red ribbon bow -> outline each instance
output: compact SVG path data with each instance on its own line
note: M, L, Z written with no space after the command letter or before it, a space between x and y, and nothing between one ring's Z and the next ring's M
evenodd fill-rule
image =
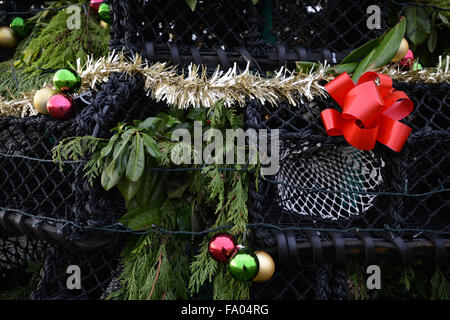
M372 150L377 140L397 152L400 152L412 129L398 121L408 116L413 111L413 103L405 93L392 88L392 79L388 76L374 72L365 72L355 85L347 73L343 73L324 86L331 96L343 109L342 114L331 108L321 111L321 117L328 135L334 136L343 135L348 143L361 150Z

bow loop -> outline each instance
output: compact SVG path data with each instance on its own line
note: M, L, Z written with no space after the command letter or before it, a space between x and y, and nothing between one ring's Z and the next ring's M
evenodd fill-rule
M342 108L342 114L332 108L322 111L321 115L327 134L334 136L341 135L353 146L362 150L372 150L377 140L395 151L400 152L411 131L409 127L398 121L409 115L413 109L413 103L404 92L396 91L392 86L392 79L388 76L374 72L367 72L360 77L356 86L346 72L324 86L330 95Z
M359 119L365 127L370 126L376 119L384 106L384 102L374 82L370 82L366 82L354 87L353 89L349 91L345 98L344 102L342 115L343 119Z

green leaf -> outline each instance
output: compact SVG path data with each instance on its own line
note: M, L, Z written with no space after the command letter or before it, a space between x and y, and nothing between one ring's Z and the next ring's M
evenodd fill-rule
M153 157L158 159L162 157L163 154L159 149L158 145L154 139L154 138L149 135L145 134L143 134L143 138L144 144L146 148L148 153Z
M400 22L387 33L385 37L381 40L380 44L371 51L360 63L356 69L353 75L352 80L356 83L362 74L366 72L383 66L389 63L395 55L399 49L400 45L405 33L406 24L406 20L403 18L401 18Z
M102 149L100 153L101 157L105 157L109 155L112 150L114 146L115 141L117 140L118 136L116 133L109 141L107 145L104 147Z
M260 1L258 0L252 0L252 3L255 5Z
M138 230L142 229L146 227L149 227L153 224L160 224L160 222L159 209L155 208L156 209L148 209L144 210L138 214L133 218L132 218L128 224L128 227L134 230Z
M139 222L144 220L147 219L153 215L158 215L159 211L158 208L151 208L147 207L143 208L140 207L130 211L122 217L119 221L123 224L133 229L135 229ZM156 222L151 222L154 223L159 223L159 221L154 221ZM134 221L133 223L131 222Z
M149 199L148 200L148 204L151 205L157 205L161 206L164 202L167 197L166 192L165 184L166 174L161 174L158 179L151 195Z
M351 63L339 64L334 66L330 68L331 71L337 74L341 74L345 72L349 73L347 74L352 74L356 69L359 63L360 62L349 62Z
M141 179L142 183L136 195L136 199L139 205L143 207L147 206L149 201L157 182L160 177L159 172L155 172L149 169L146 164L146 168L143 175ZM151 163L148 163L148 166L151 167Z
M168 191L168 198L181 198L183 195L185 191L189 186L189 182L187 182L182 185L178 187L173 190Z
M422 7L416 6L407 6L405 10L405 16L407 20L406 33L408 37L412 42L416 46L424 42L430 32L430 18L428 13L426 9Z
M435 23L436 17L436 11L434 11L432 15L431 22L431 33L428 39L427 46L428 44L428 48L431 53L435 50L437 43L437 28Z
M438 14L440 19L444 24L448 26L450 24L447 18L440 12Z
M111 170L111 167L114 166L120 156L127 146L129 140L130 140L132 133L132 131L128 130L121 136L122 140L117 143L114 152L112 161L107 165L105 167L105 171Z
M188 4L192 11L195 11L196 5L197 4L197 0L185 0L187 4Z
M180 124L181 123L178 119L171 116L168 116L167 120L167 124L166 124L168 128L170 128L174 125L176 124Z
M113 168L113 170L117 171L116 174L118 174L121 179L123 176L127 167L127 163L129 156L129 150L125 149L123 150L122 150L120 155L116 164ZM114 175L113 174L110 169L109 171L107 171L108 176L112 177Z
M296 61L296 71L299 73L304 73L308 74L318 69L318 64L314 62L304 61Z
M338 66L340 65L349 63L359 61L369 54L379 43L380 41L379 37L374 39L369 41L363 45L358 48L354 50L342 60Z
M144 146L141 138L139 134L134 137L130 154L126 170L126 175L129 180L136 182L141 178L145 165L145 157Z
M150 117L146 119L143 122L139 123L138 127L140 128L147 129L151 128L157 123L161 121L162 121L162 119L154 117Z
M365 59L359 63L356 69L353 74L352 79L354 83L356 83L361 75L367 71L371 70L371 66L374 60L375 55L376 51L376 47L367 55Z
M182 231L191 231L191 218L192 208L191 206L187 206L177 214L177 221L178 229Z
M131 181L126 177L122 177L122 178L117 185L119 190L126 201L130 201L133 197L134 198L140 188L142 182L142 178L140 179L136 182Z
M196 121L200 121L203 123L205 122L206 118L206 113L204 108L190 108L189 112L188 113L187 118Z
M121 178L117 170L114 170L114 167L108 166L113 169L111 171L111 176L107 174L106 170L102 172L101 179L101 184L103 188L107 191L111 190L114 186L116 186L120 179ZM106 163L107 164L108 164L112 161L112 157L110 156Z

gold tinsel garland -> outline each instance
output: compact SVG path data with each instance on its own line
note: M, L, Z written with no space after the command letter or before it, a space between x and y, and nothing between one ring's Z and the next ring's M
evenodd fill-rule
M138 56L128 61L122 53L113 53L108 56L95 60L90 56L84 66L77 60L77 70L82 79L82 90L95 89L97 85L108 81L109 74L113 72L121 72L131 76L140 72L145 78L145 88L148 94L157 101L164 101L169 104L174 104L181 108L196 107L212 107L217 100L223 100L226 106L230 107L234 105L244 106L247 99L256 99L263 103L268 103L274 106L281 100L288 101L291 105L296 106L298 101L303 99L312 100L316 97L328 95L323 87L318 83L322 80L329 81L334 78L329 74L329 67L325 65L320 65L317 71L308 74L291 72L283 68L274 73L273 77L263 77L257 73L250 72L249 66L242 72L235 66L227 71L216 70L211 76L207 75L205 69L192 64L187 68L187 74L179 74L176 67L167 66L166 63L156 63L149 65ZM450 57L448 55L445 64L441 60L437 68L426 68L416 71L402 71L394 65L386 67L379 72L388 75L394 80L405 82L442 83L450 81L449 62ZM33 93L25 93L23 99L10 101L6 101L0 97L0 115L27 116L37 114L32 105Z
M24 117L36 115L38 114L37 110L33 107L33 99L35 91L28 93L24 93L22 99L16 100L7 101L2 97L0 95L0 116L7 116Z

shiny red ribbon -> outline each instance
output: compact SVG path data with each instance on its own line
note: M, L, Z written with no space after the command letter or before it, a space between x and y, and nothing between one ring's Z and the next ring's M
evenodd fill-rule
M343 135L348 143L361 150L372 150L375 146L376 140L395 151L400 152L412 129L398 121L408 116L413 111L413 103L404 92L395 90L392 86L392 79L388 76L374 72L365 72L355 85L347 73L343 73L324 86L331 96L342 108L342 114L331 108L321 111L321 117L328 135L334 136Z

